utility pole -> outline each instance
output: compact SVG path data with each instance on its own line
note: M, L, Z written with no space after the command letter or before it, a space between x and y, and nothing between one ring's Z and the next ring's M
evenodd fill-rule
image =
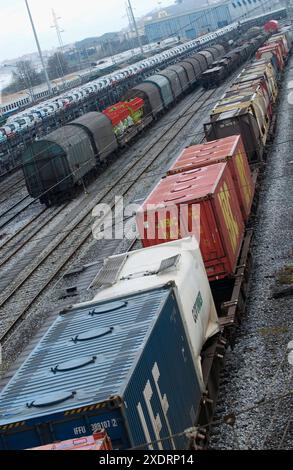
M57 16L53 8L52 10L53 22L53 26L50 26L55 29L56 29L57 36L60 48L62 53L63 53L64 46L61 33L65 31L60 28L58 20L62 18Z
M53 92L52 87L45 64L42 52L38 38L33 19L31 13L30 8L28 2L28 0L25 0L25 2L27 9L29 17L33 31L37 47L42 65L44 72L48 88L50 94L51 96Z
M143 47L141 42L137 25L133 10L130 0L128 0L128 4L130 16L136 33L136 35L141 52L142 56L144 54Z
M64 46L61 33L65 31L60 28L58 20L62 18L61 17L57 17L56 13L54 9L52 9L53 23L54 24L50 27L55 29L56 31L59 44L60 51L63 56L64 54ZM64 72L63 68L59 54L57 54L57 58L59 63L60 73L61 71L62 81L64 86L67 86L67 82L64 78Z

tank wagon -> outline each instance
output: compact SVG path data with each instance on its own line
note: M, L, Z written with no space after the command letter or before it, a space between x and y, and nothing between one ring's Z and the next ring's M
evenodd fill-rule
M60 315L16 375L0 395L0 449L23 449L88 435L102 429L107 431L114 449L126 449L137 446L159 449L184 449L187 445L186 437L180 434L169 440L163 439L171 435L175 435L192 426L196 419L205 385L205 377L201 359L202 348L219 334L219 323L198 244L194 238L167 243L164 247L155 247L110 258L95 282L99 292L92 302L75 306ZM117 266L111 287L105 284L105 272L111 266ZM159 439L163 441L150 447L145 444Z

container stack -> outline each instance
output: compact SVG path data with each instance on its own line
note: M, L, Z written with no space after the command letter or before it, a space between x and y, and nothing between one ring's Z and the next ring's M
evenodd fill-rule
M168 241L193 235L198 238L207 273L210 281L218 280L228 277L235 272L236 266L244 235L245 225L250 215L255 188L244 147L240 136L234 136L219 140L186 148L169 171L166 177L162 179L147 199L137 215L137 223L144 247L160 244Z

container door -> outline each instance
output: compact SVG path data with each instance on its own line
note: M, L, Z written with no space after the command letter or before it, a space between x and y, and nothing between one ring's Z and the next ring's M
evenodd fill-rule
M219 228L217 225L217 221L214 214L211 200L207 200L200 203L200 212L196 211L192 211L192 206L189 207L189 213L188 228L184 225L181 226L181 234L182 238L186 238L192 234L200 237L199 242L202 255L204 261L208 276L213 276L217 273L224 273L225 256L225 252L219 232ZM196 217L196 221L192 221L192 217ZM182 217L181 222L185 221Z

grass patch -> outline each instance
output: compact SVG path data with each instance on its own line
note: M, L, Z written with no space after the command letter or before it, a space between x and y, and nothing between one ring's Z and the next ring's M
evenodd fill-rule
M283 268L277 275L277 279L280 284L285 285L289 285L293 284L293 263L292 265L288 265Z
M265 337L271 335L278 335L282 334L282 335L288 332L288 327L284 326L280 326L278 327L268 327L260 329L259 332L260 335Z

